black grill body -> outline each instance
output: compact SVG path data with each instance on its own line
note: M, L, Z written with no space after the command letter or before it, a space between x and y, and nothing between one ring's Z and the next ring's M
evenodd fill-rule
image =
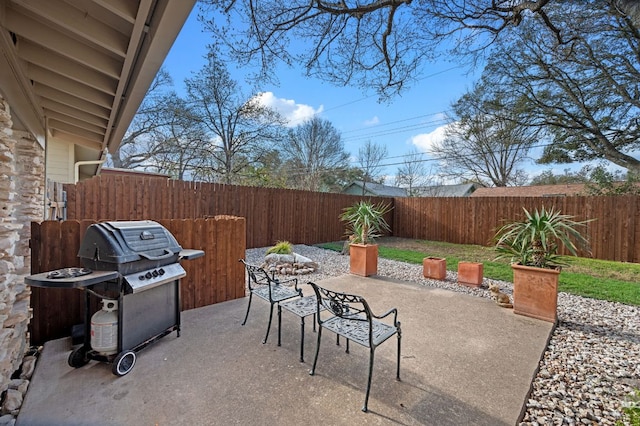
M69 365L76 368L84 365L91 359L113 363L112 372L120 376L128 373L135 363L135 353L160 338L174 331L180 336L180 279L187 274L178 262L182 259L195 259L204 255L202 250L183 250L171 233L159 223L151 221L115 221L93 224L88 228L82 240L78 255L81 259L84 268L68 268L34 275L24 279L27 284L39 287L78 288L85 290L84 345L73 350L68 359ZM90 300L92 296L118 301L117 354L98 352L91 347L91 325Z
M93 270L113 270L125 275L170 264L177 262L182 248L170 232L161 225L153 221L123 221L119 222L104 222L91 225L87 230L81 244L78 254L84 267Z

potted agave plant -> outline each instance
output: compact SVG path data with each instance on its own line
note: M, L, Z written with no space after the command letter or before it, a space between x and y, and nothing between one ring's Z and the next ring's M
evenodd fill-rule
M391 205L383 203L376 205L368 201L361 201L351 206L344 209L339 219L346 223L347 229L346 234L349 240L350 268L350 273L362 276L368 276L377 274L378 245L374 243L375 238L379 237L383 233L391 230L384 217L391 209Z
M562 214L553 208L548 210L543 207L531 212L524 208L525 220L505 224L497 232L495 238L495 247L499 254L498 258L510 257L514 274L513 304L515 313L552 322L557 321L557 302L558 282L561 266L566 264L558 253L559 244L563 245L572 255L576 256L579 248L588 253L588 241L580 232L590 220L584 221L575 221L572 216Z

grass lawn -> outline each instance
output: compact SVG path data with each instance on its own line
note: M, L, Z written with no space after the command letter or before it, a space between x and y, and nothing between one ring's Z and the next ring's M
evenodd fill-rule
M563 259L570 265L564 267L559 279L559 290L565 292L591 298L619 302L632 305L640 305L640 264L598 260L586 258L567 257ZM379 257L422 265L423 257L434 256L447 258L447 270L457 271L458 261L483 262L484 277L512 282L513 276L509 261L505 259L495 260L496 252L490 247L486 247L407 239L383 238L379 240ZM343 242L321 244L319 247L341 251Z

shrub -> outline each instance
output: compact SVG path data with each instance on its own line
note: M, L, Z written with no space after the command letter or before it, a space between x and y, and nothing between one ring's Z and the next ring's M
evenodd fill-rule
M292 245L290 242L286 241L278 241L275 246L272 247L268 249L266 253L269 254L275 253L276 254L291 254L292 252Z

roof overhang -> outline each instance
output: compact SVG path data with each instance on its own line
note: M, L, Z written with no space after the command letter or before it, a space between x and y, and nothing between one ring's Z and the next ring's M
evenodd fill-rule
M196 0L9 0L0 2L0 92L11 108L14 127L31 132L44 148L47 137L54 137L76 145L80 154L78 160L99 160L107 148L111 153L116 150L155 76L193 7Z

